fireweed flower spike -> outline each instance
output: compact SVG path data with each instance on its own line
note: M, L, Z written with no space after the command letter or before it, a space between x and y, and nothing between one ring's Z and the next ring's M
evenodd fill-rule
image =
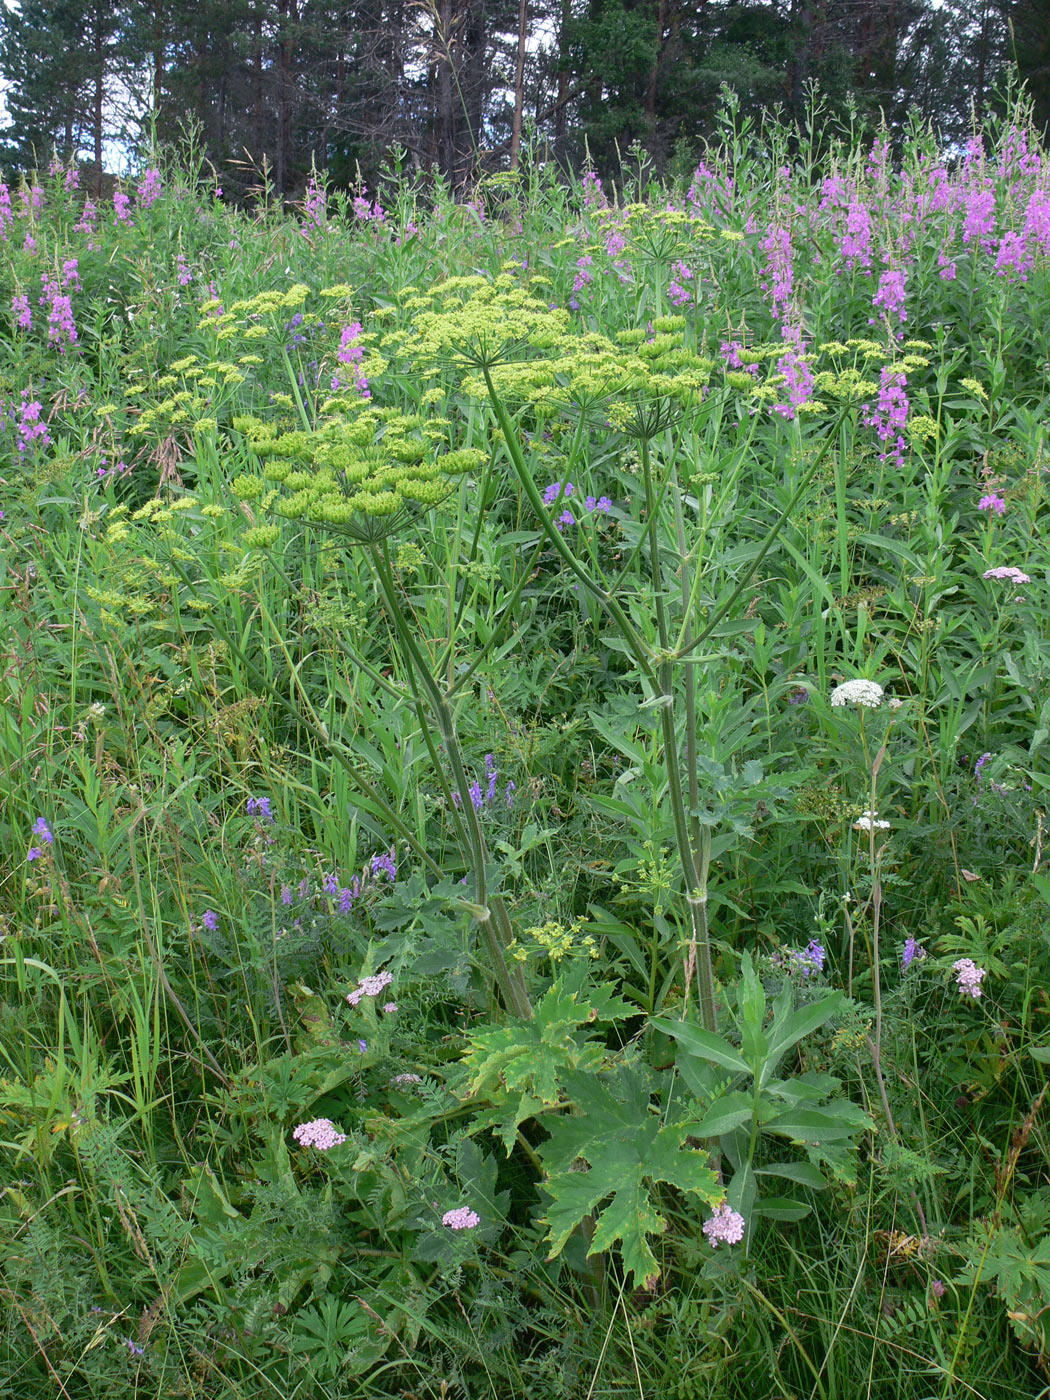
M979 498L977 510L1001 516L1006 512L1006 500L993 492Z
M743 1240L746 1224L744 1217L730 1207L726 1201L715 1209L713 1216L703 1226L703 1232L715 1249L720 1243L735 1244Z
M962 995L977 999L982 996L981 982L986 975L986 969L980 968L969 957L954 961L953 966L957 985Z
M445 1212L442 1218L442 1224L453 1230L461 1230L472 1229L480 1225L480 1216L468 1207L464 1206Z
M293 1132L293 1139L304 1147L314 1147L321 1151L326 1151L345 1142L347 1136L339 1131L329 1118L320 1118L298 1125Z

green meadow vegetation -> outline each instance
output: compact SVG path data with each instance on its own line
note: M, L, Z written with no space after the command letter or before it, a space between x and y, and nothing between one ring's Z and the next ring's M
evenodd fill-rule
M294 208L262 189L232 208L192 150L157 154L103 199L62 163L0 192L0 1392L17 1400L137 1397L507 1400L1016 1400L1050 1394L1050 874L1047 869L1050 726L1050 166L1020 102L947 157L927 131L756 128L728 103L720 140L681 183L572 181L532 152L461 202L393 167L379 190L338 192L318 173Z

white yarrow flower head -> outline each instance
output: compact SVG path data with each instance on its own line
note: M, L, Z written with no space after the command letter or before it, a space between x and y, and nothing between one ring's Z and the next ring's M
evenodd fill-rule
M884 699L884 688L876 682L864 679L856 679L842 683L833 689L830 696L831 707L844 707L848 705L855 705L867 708L878 708Z
M877 813L867 810L853 822L853 829L858 831L869 832L877 830L889 830L891 826L890 821L878 819Z

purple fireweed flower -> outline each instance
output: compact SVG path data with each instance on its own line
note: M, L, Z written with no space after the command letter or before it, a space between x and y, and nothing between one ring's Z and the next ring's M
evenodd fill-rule
M952 970L955 974L957 985L962 995L976 1000L982 996L981 982L986 975L986 969L980 968L969 957L954 961Z
M774 405L773 411L781 415L790 421L796 419L798 407L812 400L813 374L803 355L793 350L789 350L779 359L777 369L785 378L789 402Z
M979 240L982 244L987 243L995 224L995 191L989 187L975 187L964 195L963 205L965 213L963 228L963 243L968 244L973 240Z
M338 1130L332 1121L326 1117L299 1124L292 1133L294 1140L304 1147L314 1147L321 1151L325 1151L346 1142L346 1135Z
M938 253L938 265L940 270L939 274L942 280L949 281L955 280L957 276L957 269L956 262L950 258L944 251Z
M890 269L882 273L872 303L873 307L880 309L891 320L895 314L899 322L903 324L907 319L905 308L905 275L903 271Z
M192 279L192 275L188 263L181 252L177 254L176 262L177 280L179 285L184 286L189 285Z
M901 966L902 974L910 966L913 961L925 959L927 955L925 950L913 937L909 936L904 943L901 955Z
M793 275L791 234L788 228L774 224L759 245L766 256L765 281L761 282L762 289L770 292L774 317L778 321L784 322L793 291Z
M130 198L123 190L118 189L113 192L113 204L116 223L128 225L132 222L129 212Z
M978 510L1001 516L1005 513L1006 507L1006 500L993 492L981 497L978 503Z
M884 366L881 372L879 397L876 410L872 412L869 405L863 405L864 421L867 426L874 427L880 440L886 445L886 451L880 454L880 461L896 460L898 464L902 463L905 441L901 432L907 420L909 409L909 403L906 391L907 379L903 372L893 370L890 366Z
M468 1207L464 1206L445 1212L442 1218L442 1224L453 1230L473 1229L480 1224L480 1216Z
M62 265L62 286L67 287L72 284L76 290L80 290L81 286L78 269L78 258L73 258L64 261Z
M862 199L854 197L849 204L845 231L839 243L839 251L851 271L858 266L866 270L870 267L872 230L870 215Z
M15 294L12 299L12 314L19 329L28 330L32 328L32 315L28 297L22 294Z
M307 216L308 226L323 227L325 222L327 197L324 187L318 183L316 175L312 173L308 185L303 204L304 211Z
M712 1216L702 1227L713 1248L717 1248L720 1243L735 1244L743 1240L746 1224L744 1217L730 1208L727 1202L723 1202L715 1210Z
M150 208L161 195L161 177L159 171L153 168L148 168L137 189L137 195L139 206L144 209Z
M996 258L995 267L996 273L1012 282L1016 280L1023 282L1027 281L1027 275L1034 261L1023 235L1011 230L1002 234Z

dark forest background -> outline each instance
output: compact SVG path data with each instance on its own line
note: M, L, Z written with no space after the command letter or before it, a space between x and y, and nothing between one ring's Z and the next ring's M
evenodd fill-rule
M192 118L205 156L218 168L231 196L257 184L264 168L278 194L299 194L313 162L341 184L374 183L397 149L408 167L441 175L455 188L468 189L479 171L517 165L521 139L540 139L555 158L578 169L587 158L603 175L618 178L632 146L644 148L659 172L686 166L713 131L723 84L736 90L743 116L779 107L787 117L805 122L816 83L824 113L886 120L899 129L913 110L932 121L946 142L964 141L972 123L998 101L1013 66L1029 86L1038 127L1050 122L1050 0L730 0L201 0L23 0L17 12L1 12L0 71L11 123L0 136L0 166L9 173L75 152L101 170L110 152L178 138Z

